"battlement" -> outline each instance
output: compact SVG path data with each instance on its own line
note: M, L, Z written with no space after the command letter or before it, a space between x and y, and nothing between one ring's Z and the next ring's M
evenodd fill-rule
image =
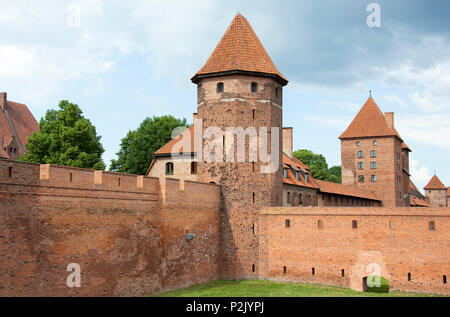
M188 206L197 205L219 208L220 186L213 184L190 181L143 176L87 169L46 164L39 164L0 159L0 188L4 191L19 191L23 193L37 192L41 194L64 195L72 196L76 194L80 197L99 197L131 199L160 200L163 205L177 206L182 205ZM14 190L5 186L14 186Z

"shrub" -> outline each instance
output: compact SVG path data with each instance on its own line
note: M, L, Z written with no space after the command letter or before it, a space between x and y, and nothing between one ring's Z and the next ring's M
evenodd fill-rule
M382 293L386 293L389 292L389 283L387 279L383 277L373 276L368 276L367 279L367 288L368 292ZM370 284L375 284L376 278L380 278L380 285L378 286L373 286Z

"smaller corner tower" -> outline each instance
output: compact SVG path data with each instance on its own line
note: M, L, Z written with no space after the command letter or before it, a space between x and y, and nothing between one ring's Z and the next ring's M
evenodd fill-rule
M424 188L425 192L425 196L429 202L432 207L449 207L447 199L447 193L448 189L440 180L437 175L434 175L429 182Z

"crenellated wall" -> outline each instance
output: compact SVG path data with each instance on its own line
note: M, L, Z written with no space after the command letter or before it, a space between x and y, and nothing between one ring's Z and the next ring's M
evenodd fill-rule
M82 169L0 160L0 296L144 296L217 279L218 271L218 224L220 200L220 187L216 185L105 172ZM81 268L81 288L68 288L65 281L70 272L65 272L69 263L78 263ZM193 240L186 241L186 232L197 235Z
M375 272L389 280L391 289L407 291L450 294L450 285L444 282L450 274L450 259L449 255L450 237L450 214L447 209L439 208L417 209L413 208L343 207L305 207L301 208L273 208L262 210L260 218L260 279L315 283L348 287L358 291L363 291L363 278Z

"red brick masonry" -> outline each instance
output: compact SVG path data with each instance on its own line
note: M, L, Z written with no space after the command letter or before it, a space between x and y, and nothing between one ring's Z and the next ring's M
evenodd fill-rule
M150 178L80 169L42 165L0 160L0 296L142 296L218 279L218 218L220 187L215 185ZM67 288L66 279L70 272L65 272L68 263L78 263L81 267L81 288ZM187 241L185 235L187 231L196 235L195 239Z
M409 208L384 208L372 207L368 208L310 207L308 208L272 208L261 211L260 220L260 278L275 280L315 283L349 287L356 290L362 290L362 281L372 270L377 269L381 275L389 280L391 289L419 292L428 292L450 294L449 284L444 284L444 275L448 278L450 270L449 251L450 214L448 209L429 208L425 209ZM434 221L434 230L430 230L430 221ZM290 226L286 228L286 220L290 221ZM352 228L355 220L357 228ZM410 272L411 281L407 280Z

